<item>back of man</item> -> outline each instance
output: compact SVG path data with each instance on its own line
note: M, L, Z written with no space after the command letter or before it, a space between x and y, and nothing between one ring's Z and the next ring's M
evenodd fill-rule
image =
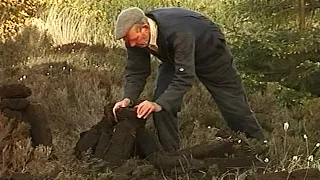
M213 22L201 14L197 12L191 11L187 9L181 8L159 8L146 13L146 17L147 16L155 21L158 27L158 37L159 53L149 52L156 56L160 59L166 62L167 61L174 62L174 45L176 41L179 41L179 37L185 38L184 37L185 34L191 34L195 39L195 64L198 65L204 64L209 61L211 62L223 53L225 49L224 42L225 44L225 38L218 25Z

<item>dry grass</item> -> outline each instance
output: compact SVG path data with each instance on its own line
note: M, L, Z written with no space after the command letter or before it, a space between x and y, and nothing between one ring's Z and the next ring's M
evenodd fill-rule
M107 22L103 21L106 20L98 17L94 18L88 14L82 13L73 8L67 7L66 6L61 8L61 5L57 4L50 7L47 17L45 20L44 25L47 30L49 34L51 34L54 40L54 45L67 44L73 42L81 42L89 44L96 44L101 43L106 44L106 38L101 38L103 34L107 35L109 33L107 28L102 28L105 27Z

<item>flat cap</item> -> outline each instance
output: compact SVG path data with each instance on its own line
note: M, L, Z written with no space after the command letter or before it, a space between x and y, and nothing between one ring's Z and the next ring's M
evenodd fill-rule
M146 17L144 13L140 8L136 7L131 7L124 10L118 15L115 27L115 39L118 40L124 37L129 30L133 25L141 20L145 17Z

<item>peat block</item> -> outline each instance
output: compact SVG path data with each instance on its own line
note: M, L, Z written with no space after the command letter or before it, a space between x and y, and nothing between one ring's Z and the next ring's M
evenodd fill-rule
M105 150L103 148L108 146L110 141L110 137L113 132L113 125L111 120L106 117L103 117L103 119L95 125L93 126L88 130L81 133L80 132L80 137L74 149L75 150L75 154L79 157L80 153L89 150L90 148L97 158L101 158L104 156Z
M150 158L151 163L157 168L160 169L164 170L166 172L171 172L173 169L178 168L182 168L185 170L183 171L189 172L193 171L202 170L206 169L206 165L204 161L203 160L195 159L194 159L190 157L186 157L181 155L180 156L176 155L174 156L161 152L157 153L154 153Z
M136 117L136 113L134 109L128 108L118 109L116 119L112 114L112 106L109 105L105 107L105 115L101 121L92 127L88 130L80 134L80 138L77 143L75 147L75 152L77 157L79 158L80 153L91 149L94 157L103 159L109 162L109 166L117 166L121 164L132 156L136 143L137 129L145 126L145 120L140 119Z
M125 122L127 121L121 121L117 126L114 133L110 140L110 144L105 154L104 159L109 162L111 166L118 166L124 163L125 160L129 159L131 155L135 145L136 130L127 123Z
M17 121L21 121L22 119L22 113L19 111L12 110L8 108L4 108L1 113L6 117L10 119L15 119Z
M89 130L84 132L80 133L80 138L77 143L74 149L77 156L79 155L79 153L86 151L90 149L95 150L95 146L96 146L99 139L100 134L99 133L96 129L93 128Z
M160 146L157 142L154 135L153 137L145 127L141 128L143 127L137 129L137 136L136 138L137 148L134 154L141 157L142 158L147 158L151 156L152 154L161 150Z
M12 84L8 85L4 85L0 86L0 95L1 99L18 98L26 98L30 96L32 94L31 89L26 86L22 84Z
M30 104L27 108L22 111L22 117L23 121L28 122L31 126L31 132L32 142L34 147L39 145L40 144L47 146L53 146L52 141L52 137L50 128L48 123L48 119L41 105L39 104Z
M133 151L136 143L136 139L137 133L138 128L143 128L145 125L145 120L141 119L136 116L135 110L129 109L122 109L124 110L119 110L117 113L117 120L118 122L114 129L110 142L109 146L105 154L105 155L104 159L108 161L112 165L118 166L131 157Z
M17 111L22 110L30 105L29 99L28 101L26 98L13 98L11 99L4 99L0 102L0 106L5 107L10 109L15 110Z
M107 132L101 132L100 137L98 137L98 142L97 140L96 145L94 151L94 157L96 157L102 159L104 158L106 151L110 143L110 140L112 136L112 134Z
M211 144L202 144L198 145L188 148L178 151L178 153L179 155L190 156L197 159L201 159L213 157L225 157L227 153L228 154L233 154L235 150L233 147L233 143L230 141L216 141L215 143Z
M246 157L242 157L224 158L207 158L204 160L207 165L217 164L218 165L218 169L223 172L227 170L228 169L235 169L233 168L242 169L247 169L252 167L259 168L265 168L266 166L266 164L260 161L254 156L244 156Z

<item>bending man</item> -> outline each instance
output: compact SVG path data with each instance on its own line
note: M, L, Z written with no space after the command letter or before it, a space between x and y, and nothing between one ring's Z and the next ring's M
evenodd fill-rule
M179 133L177 115L181 108L183 97L188 90L192 87L196 77L201 81L211 94L226 122L232 130L244 132L249 137L263 140L264 138L261 128L249 106L242 84L239 74L233 64L233 58L226 43L226 40L218 25L213 22L199 13L182 8L161 8L145 13L140 9L136 7L132 7L122 11L118 16L116 24L115 35L117 40L123 39L127 49L127 60L125 69L126 75L123 100L116 103L114 107L114 112L121 107L126 107L131 103L137 101L146 83L147 77L151 74L150 59L150 54L156 57L162 62L159 66L155 92L153 101L144 101L137 105L137 114L139 118L146 118L152 113L154 118L154 122L160 142L165 150L170 151L179 149Z

